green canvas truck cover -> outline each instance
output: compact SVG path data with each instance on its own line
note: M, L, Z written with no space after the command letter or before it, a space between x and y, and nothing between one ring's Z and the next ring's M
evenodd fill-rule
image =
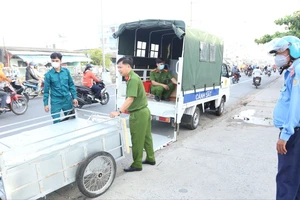
M198 29L186 27L185 22L178 20L144 20L126 23L120 25L118 31L113 34L114 39L119 37L119 42L118 53L124 55L133 55L135 39L135 32L138 30L149 30L148 32L155 30L166 29L172 29L177 37L184 40L183 65L183 75L181 89L184 91L200 89L208 87L219 86L221 78L221 68L223 57L223 41L218 37ZM145 41L150 37L147 35L142 36L138 35L139 38L146 38Z
M184 40L183 70L182 87L183 91L199 89L207 87L219 86L221 78L221 68L223 57L223 41L218 37L203 31L196 29L191 28L187 28Z

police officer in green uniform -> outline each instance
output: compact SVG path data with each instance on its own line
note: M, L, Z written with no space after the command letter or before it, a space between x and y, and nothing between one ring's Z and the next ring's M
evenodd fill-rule
M144 87L140 78L132 69L133 65L132 58L124 57L117 60L118 70L121 76L125 76L127 82L126 99L119 111L111 112L110 117L118 116L126 111L130 112L129 122L131 137L132 144L132 148L133 162L130 167L124 169L125 172L142 171L142 164L156 165L154 154L152 137L151 130L151 116L150 111L147 106L148 104L146 95ZM146 159L142 162L143 154L143 148L146 152Z
M158 101L162 100L169 101L169 98L171 94L175 88L174 84L177 84L177 82L175 78L171 75L171 73L164 69L165 67L165 63L163 59L161 58L157 58L156 61L157 68L151 71L150 74L150 79L152 84L151 89L151 95L152 93L155 97L154 100Z
M51 64L53 68L45 74L44 83L44 94L43 98L44 104L44 108L45 112L49 112L49 108L48 104L49 98L49 93L51 98L50 103L51 101L51 110L52 118L54 119L53 123L57 123L61 121L58 119L60 116L60 111L62 110L64 111L64 115L68 115L73 109L72 101L75 107L78 105L76 89L72 78L68 69L61 67L61 62L62 56L59 52L55 52L50 55L51 60Z

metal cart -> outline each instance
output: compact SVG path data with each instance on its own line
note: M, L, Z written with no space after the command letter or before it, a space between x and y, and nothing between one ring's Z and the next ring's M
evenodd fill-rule
M116 173L116 162L124 157L126 151L129 151L126 129L126 123L124 119L118 118L111 118L100 113L80 109L76 109L74 114L67 116L75 119L71 119L55 124L49 124L51 120L42 120L38 118L25 121L26 126L19 127L20 121L12 126L18 127L13 130L0 133L0 170L1 174L0 187L0 197L2 200L21 199L36 199L44 196L56 190L76 181L79 189L85 196L93 198L101 195L110 187L114 180ZM43 122L39 122L33 123L38 119Z

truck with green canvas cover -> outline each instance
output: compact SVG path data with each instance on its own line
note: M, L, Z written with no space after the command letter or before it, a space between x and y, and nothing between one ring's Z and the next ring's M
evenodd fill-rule
M220 116L224 111L224 104L229 99L230 91L230 83L228 71L228 67L223 62L223 40L216 36L201 30L186 26L185 21L175 20L144 20L126 23L120 25L118 31L113 34L114 38L118 38L118 53L117 60L124 56L129 56L133 58L134 66L133 70L140 76L144 84L148 99L148 106L151 112L152 120L170 123L174 129L172 137L164 135L164 131L160 131L152 132L155 149L158 149L170 142L175 141L179 130L180 124L186 125L189 129L196 129L199 123L201 110L204 112L208 109ZM171 96L171 101L162 101L158 102L154 101L149 89L150 84L150 71L156 68L156 63L155 61L157 57L163 58L166 62L168 70L177 80L177 84L175 89ZM116 109L119 109L125 100L126 94L126 80L117 73L116 84Z

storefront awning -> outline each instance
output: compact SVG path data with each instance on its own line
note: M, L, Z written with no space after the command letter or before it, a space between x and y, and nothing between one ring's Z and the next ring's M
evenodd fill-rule
M27 62L34 62L40 64L45 64L49 62L51 62L51 60L49 56L42 56L26 55L16 55L24 61Z
M24 61L27 62L34 62L40 64L46 64L50 62L51 62L50 56L44 56L26 55L16 55L19 57ZM74 56L64 55L62 58L62 63L73 62L88 62L92 60L88 58L83 56Z

